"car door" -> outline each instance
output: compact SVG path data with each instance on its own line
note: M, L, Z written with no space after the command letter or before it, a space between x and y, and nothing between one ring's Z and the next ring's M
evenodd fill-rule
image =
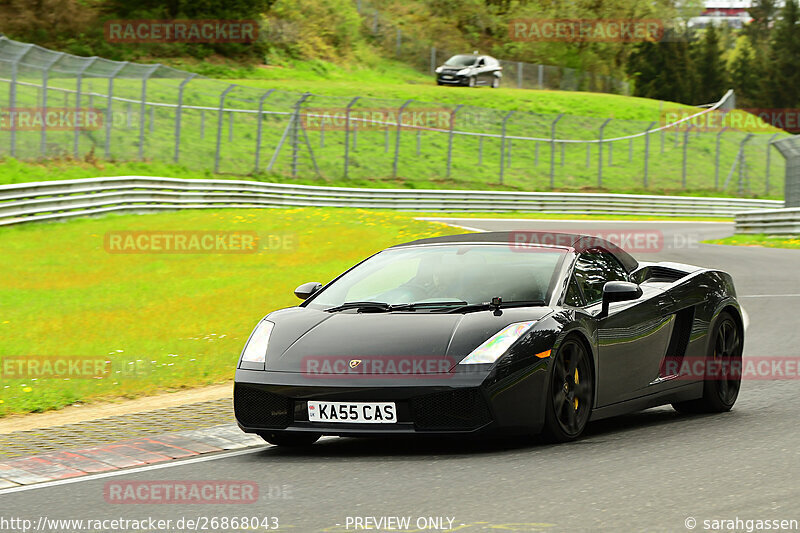
M478 85L486 84L489 80L487 72L488 69L486 59L485 57L479 57L476 64L476 81Z
M643 295L635 300L610 304L608 316L596 319L598 354L597 367L598 371L597 382L598 386L597 407L602 407L641 396L649 393L648 387L659 375L660 367L670 339L672 299L663 291L654 287L642 287ZM578 257L574 272L575 279L583 295L586 313L597 318L602 308L603 285L609 281L628 281L628 274L612 253L601 249L593 249L582 253Z

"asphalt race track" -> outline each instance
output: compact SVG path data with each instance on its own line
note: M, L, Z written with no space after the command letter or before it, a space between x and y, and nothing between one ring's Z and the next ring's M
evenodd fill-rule
M112 519L173 519L172 531L187 531L174 525L182 517L277 517L282 530L293 532L355 531L355 517L409 517L411 526L403 531L441 531L432 520L442 516L443 527L466 533L518 531L707 531L718 520L800 520L800 432L797 400L800 396L800 382L796 379L746 381L733 411L724 415L684 416L667 407L591 424L584 439L558 447L523 440L486 442L325 439L307 451L297 452L266 447L121 472L112 477L90 476L61 484L24 487L0 494L3 514L32 519L36 525L40 518ZM732 224L640 222L586 223L461 219L452 223L483 230L534 229L628 228L663 231L664 245L659 251L634 253L642 261L668 260L721 268L731 273L749 318L744 357L800 357L800 250L697 245L698 241L732 234ZM103 494L107 483L136 480L233 480L259 483L259 501L251 504L108 504ZM371 531L391 531L390 527L373 527Z

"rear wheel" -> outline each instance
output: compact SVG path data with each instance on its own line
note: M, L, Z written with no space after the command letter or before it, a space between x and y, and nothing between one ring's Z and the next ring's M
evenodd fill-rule
M737 399L741 383L741 371L743 344L740 332L737 324L729 312L724 312L719 315L718 320L712 332L712 339L706 359L706 367L702 398L673 404L674 408L679 412L686 413L708 413L729 411Z
M267 442L274 445L285 447L303 447L313 445L322 435L315 433L293 432L271 432L269 433L260 433L259 435Z
M542 434L545 439L552 442L564 442L576 439L584 430L591 412L593 397L593 382L591 362L584 344L574 336L565 340L552 360L545 416L545 423Z

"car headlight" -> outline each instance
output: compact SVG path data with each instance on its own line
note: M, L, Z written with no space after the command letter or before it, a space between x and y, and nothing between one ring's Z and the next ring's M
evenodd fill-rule
M478 364L493 363L503 355L514 342L515 342L533 326L536 321L529 321L510 324L492 336L466 356L459 364Z
M460 76L469 74L470 70L469 68L465 68L460 70L455 74L460 75Z
M437 74L442 72L443 71L443 67L442 66L435 68L435 73L437 73Z
M274 326L274 323L263 319L256 327L250 337L244 349L242 356L242 362L259 363L265 363L267 349L270 336Z

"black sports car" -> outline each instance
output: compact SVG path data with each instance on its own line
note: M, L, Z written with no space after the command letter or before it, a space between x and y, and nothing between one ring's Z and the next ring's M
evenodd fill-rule
M234 411L240 427L278 445L309 445L322 436L498 432L542 434L550 441L567 441L580 436L588 421L669 403L682 412L722 412L730 409L738 396L744 327L731 276L721 271L676 263L641 263L609 241L583 235L504 232L467 234L419 240L385 249L356 265L326 285L306 282L294 292L304 303L270 313L256 327L243 350L235 376Z
M464 85L472 87L479 85L487 85L493 88L498 88L502 77L502 67L497 59L490 56L473 54L474 55L456 55L448 59L443 65L436 68L437 85Z

